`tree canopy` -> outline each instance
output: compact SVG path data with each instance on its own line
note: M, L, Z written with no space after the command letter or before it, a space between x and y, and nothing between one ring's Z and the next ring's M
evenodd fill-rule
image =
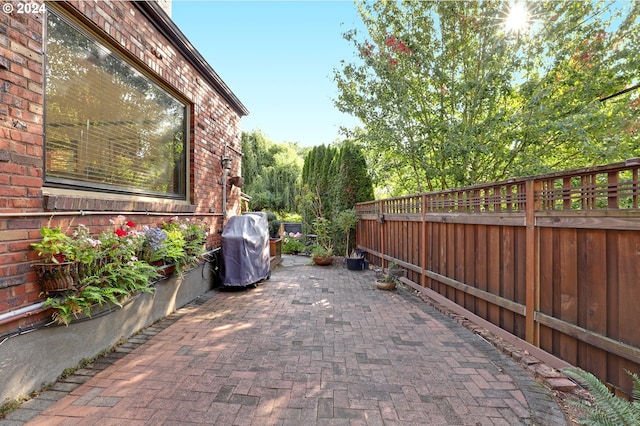
M267 210L283 212L297 212L296 198L300 192L300 179L303 162L303 154L305 150L296 144L288 143L275 143L266 138L261 132L255 131L250 133L242 132L242 150L243 154L242 167L242 174L245 180L244 191L252 197L250 207L254 210Z
M618 94L637 82L640 65L640 2L598 1L528 3L530 20L526 31L515 33L506 31L507 2L484 1L464 2L440 1L382 1L357 3L367 34L352 30L343 35L355 48L360 61L353 63L343 62L333 75L338 87L337 108L361 119L365 128L352 130L350 136L364 147L377 185L386 187L389 195L435 190L626 159L640 155L639 135L640 119L639 89Z

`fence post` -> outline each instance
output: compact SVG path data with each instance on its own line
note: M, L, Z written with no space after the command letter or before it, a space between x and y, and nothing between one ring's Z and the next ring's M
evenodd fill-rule
M385 215L384 208L385 204L383 200L379 200L379 208L381 221L380 222L381 253L381 257L380 262L383 269L386 267L385 255L386 253L386 246L385 242L386 238L385 233L385 222L384 213Z
M535 196L535 190L538 185L535 180L527 180L526 185L525 218L526 230L526 246L525 250L526 256L525 265L526 277L525 288L526 286L525 320L525 337L527 342L539 347L539 326L536 326L535 319L535 313L539 306L539 277L538 252L539 244L535 224L535 213L536 209Z
M425 272L427 264L427 226L426 222L427 202L427 198L426 194L422 194L422 205L421 210L422 214L421 229L421 249L420 264L421 270L420 283L422 287L427 287L427 282Z

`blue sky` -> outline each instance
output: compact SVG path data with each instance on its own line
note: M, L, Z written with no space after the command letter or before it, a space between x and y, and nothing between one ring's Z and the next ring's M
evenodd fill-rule
M359 122L353 117L340 113L331 100L337 97L337 90L332 78L334 68L339 68L341 59L351 62L356 60L353 47L342 37L343 32L362 25L352 1L263 1L173 0L172 18L181 30L251 113L242 120L243 131L261 130L270 140L277 142L297 142L304 146L309 146L332 143L339 138L338 126L353 127Z

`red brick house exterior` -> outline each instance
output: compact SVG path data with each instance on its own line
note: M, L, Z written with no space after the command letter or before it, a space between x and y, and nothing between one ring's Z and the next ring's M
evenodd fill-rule
M51 313L42 308L29 309L43 300L35 272L31 266L38 256L29 246L40 239L39 229L48 224L61 226L84 224L96 233L109 226L109 219L122 214L140 225L153 224L174 215L199 218L210 224L209 249L219 246L225 216L240 212L240 189L223 181L223 177L240 175L241 161L241 119L248 111L170 19L162 7L170 9L170 2L139 1L69 1L48 3L39 10L18 10L17 2L12 12L0 14L0 337L46 318ZM51 178L59 153L51 151L47 160L47 131L53 132L54 113L47 110L47 61L55 61L54 43L47 49L47 21L53 15L84 34L86 38L103 46L129 68L137 70L133 80L152 83L153 90L164 93L174 102L184 106L184 162L173 171L181 189L164 197L142 192L110 191L108 187L92 188L90 184L68 185L64 180ZM221 161L223 156L231 159L231 168L225 175ZM126 124L116 123L104 133L120 130ZM223 192L226 188L226 206L223 205ZM105 165L114 160L103 156Z

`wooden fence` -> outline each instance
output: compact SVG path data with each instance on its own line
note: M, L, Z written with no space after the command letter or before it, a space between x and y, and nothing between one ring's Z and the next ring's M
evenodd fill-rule
M438 192L407 196L358 204L357 246L366 252L370 262L379 265L394 262L406 269L409 280L432 290L508 332L553 355L593 373L617 390L631 395L632 382L625 369L640 374L640 183L638 178L640 159L631 159L626 162Z

